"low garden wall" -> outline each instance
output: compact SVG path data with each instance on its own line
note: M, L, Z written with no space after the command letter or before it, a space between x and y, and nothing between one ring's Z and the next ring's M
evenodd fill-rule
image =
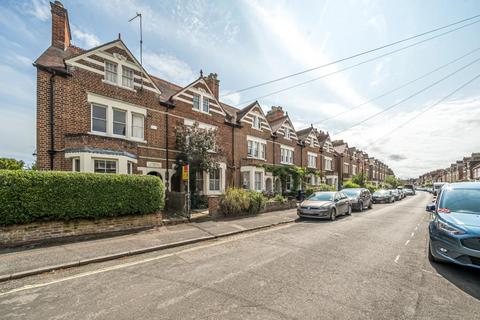
M161 180L152 176L76 173L67 172L17 171L0 170L0 246L7 246L18 245L31 242L50 241L59 238L147 228L158 226L163 218L158 214L164 205L164 192Z
M262 213L276 211L293 209L297 207L297 201L295 200L287 200L285 201L269 201L267 202L265 208L260 212Z
M19 246L29 244L55 242L94 237L125 233L138 231L156 227L162 225L162 214L148 214L146 215L137 215L107 218L94 220L80 219L68 221L58 221L38 222L21 225L13 225L0 227L0 247L3 248Z

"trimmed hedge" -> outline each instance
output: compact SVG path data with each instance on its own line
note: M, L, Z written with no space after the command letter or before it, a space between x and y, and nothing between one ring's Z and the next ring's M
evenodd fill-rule
M0 225L23 224L40 221L56 220L89 219L153 213L163 208L164 204L164 193L163 184L159 178L151 176L83 173L35 171L18 171L0 170Z

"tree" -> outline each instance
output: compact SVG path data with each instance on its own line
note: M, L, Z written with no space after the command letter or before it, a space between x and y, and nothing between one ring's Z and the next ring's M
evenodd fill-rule
M385 178L385 183L391 187L392 188L397 188L401 183L399 179L392 175L390 175Z
M365 187L366 183L367 185L368 180L365 174L361 173L358 174L353 176L351 180L354 183L362 187Z
M23 169L24 165L24 163L22 160L18 160L10 158L0 158L0 169L13 170L19 170Z

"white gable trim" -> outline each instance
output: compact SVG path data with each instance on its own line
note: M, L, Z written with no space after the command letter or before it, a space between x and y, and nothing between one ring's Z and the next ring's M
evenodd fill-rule
M215 101L217 106L220 108L221 112L222 115L226 116L226 113L221 104L210 89L209 87L203 78L200 78L195 81L178 92L174 95L173 94L172 99L176 99L180 100L178 95L184 94L184 96L187 90L193 91L203 95ZM199 83L200 81L205 86L207 90L206 95L203 91L201 94L198 89L194 88L195 85ZM211 110L209 110L213 112L215 111Z
M154 86L154 92L161 94L161 92L146 70L140 64L136 58L132 55L130 51L126 46L120 39L111 43L101 46L95 48L72 58L65 60L66 64L74 65L80 68L84 68L88 70L93 69L78 63L79 60L83 60L89 56L93 54L106 59L112 60L120 65L124 65L130 68L140 72L146 76L143 78L149 81L146 81ZM125 61L121 61L112 54L103 51L113 47L118 47L124 50L128 55L136 63L133 63L127 60ZM151 90L153 89L146 87ZM87 60L89 61L94 59Z

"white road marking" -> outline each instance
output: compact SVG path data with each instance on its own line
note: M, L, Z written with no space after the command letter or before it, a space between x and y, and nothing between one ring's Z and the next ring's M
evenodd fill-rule
M398 263L398 261L400 257L400 255L397 255L394 261L396 263Z
M418 229L418 224L415 228L415 231L419 230Z
M410 241L411 240L407 240L405 244L406 247L409 243Z
M411 237L414 237L415 233L413 231L411 234Z
M129 267L142 264L174 256L179 254L191 252L235 241L241 238L247 238L261 233L265 233L294 226L291 223L270 229L236 236L235 237L223 240L218 240L215 242L170 253L165 254L158 256L140 260L116 265L88 272L80 273L79 274L62 278L48 282L31 285L27 285L1 293L0 292L0 297L13 293L33 289L44 287L54 284L85 277Z

